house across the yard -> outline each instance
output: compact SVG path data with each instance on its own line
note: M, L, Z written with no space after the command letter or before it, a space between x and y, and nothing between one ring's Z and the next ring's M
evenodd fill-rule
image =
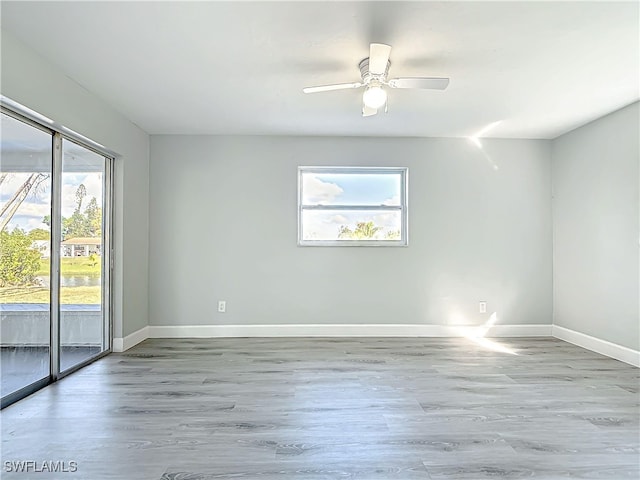
M61 244L61 254L65 257L88 256L92 254L101 255L101 238L81 237L76 237L65 240Z

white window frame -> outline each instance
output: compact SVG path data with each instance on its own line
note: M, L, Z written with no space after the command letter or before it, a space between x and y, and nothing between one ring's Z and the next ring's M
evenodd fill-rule
M334 166L298 166L298 246L392 246L401 247L408 246L408 167L356 167ZM303 204L303 175L308 173L331 174L400 174L400 205L343 205ZM344 240L340 239L332 240L303 240L303 224L302 219L304 210L328 210L332 211L339 210L351 211L358 210L373 212L401 211L401 218L400 239L392 240Z

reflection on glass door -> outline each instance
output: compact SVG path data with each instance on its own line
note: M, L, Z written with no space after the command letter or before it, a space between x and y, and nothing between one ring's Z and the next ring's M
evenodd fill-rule
M60 371L64 371L101 353L106 349L103 302L103 252L104 243L103 215L105 171L105 157L65 139L63 143L61 203L60 294Z
M1 123L0 206L0 389L3 398L50 376L50 274L51 238L50 234L51 196L52 134L2 113Z

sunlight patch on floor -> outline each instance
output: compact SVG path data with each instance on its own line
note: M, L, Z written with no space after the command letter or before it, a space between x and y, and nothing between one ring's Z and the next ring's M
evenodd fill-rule
M485 338L497 321L497 312L493 312L487 321L483 325L472 327L459 327L462 336L468 339L474 343L482 347L492 351L514 355L518 355L517 352L496 341Z

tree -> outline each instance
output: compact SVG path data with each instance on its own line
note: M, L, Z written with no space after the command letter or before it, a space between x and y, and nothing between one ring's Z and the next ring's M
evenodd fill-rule
M76 211L68 218L62 218L62 235L64 240L71 238L78 237L85 237L89 236L87 230L86 219L84 215Z
M40 253L30 247L33 241L23 230L16 228L10 233L4 231L0 231L0 286L19 285L31 284L35 281L35 277L40 265Z
M82 208L82 203L85 196L87 195L86 188L84 184L80 184L77 189L75 194L77 203L75 211L76 212L80 213L80 212Z
M73 213L69 218L62 217L62 234L63 240L76 237L89 237L96 238L101 236L102 230L102 210L99 206L96 198L92 196L83 213L82 208L83 201L86 196L86 189L84 185L80 184L77 189L75 194L77 203ZM50 217L46 215L43 219L43 223L50 225Z
M375 238L376 235L383 227L375 225L373 221L367 222L357 222L355 230L351 230L348 226L341 226L339 231L338 238L345 239L370 239Z
M100 237L102 232L102 209L98 205L96 198L92 197L84 212L86 219L88 232L87 236L92 237Z
M39 240L49 240L50 238L50 232L47 230L41 228L37 228L28 232L29 239L30 237L32 241Z

